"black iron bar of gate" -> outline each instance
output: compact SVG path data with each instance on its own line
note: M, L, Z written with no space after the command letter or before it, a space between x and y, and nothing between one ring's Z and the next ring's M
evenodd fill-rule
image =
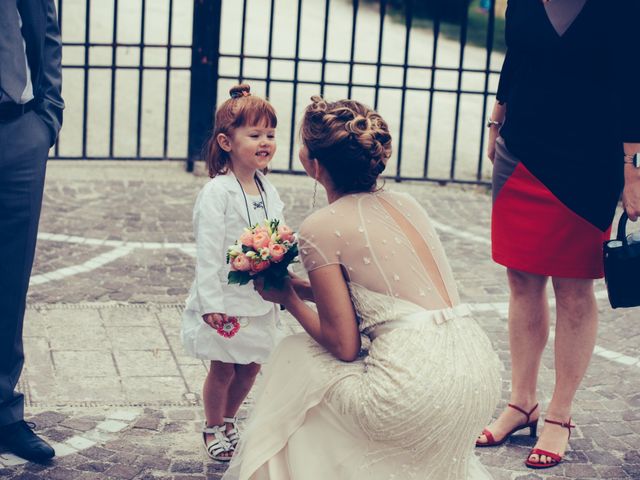
M247 0L243 0L241 27L240 53L239 60L239 82L242 83L243 82L244 74L245 47L246 29L247 7ZM217 20L221 23L221 18Z
M380 83L381 72L382 58L382 53L384 33L384 25L386 13L386 0L380 0L379 13L380 18L379 23L379 32L376 69L375 91L374 98L374 109L377 110L378 108L379 97Z
M325 15L324 20L323 41L321 61L320 96L324 96L325 90L325 80L327 60L328 31L329 24L330 4L330 0L325 0Z
M428 169L429 165L432 130L433 108L436 89L435 88L436 71L439 67L436 67L438 42L440 33L440 9L436 7L434 12L433 29L433 45L431 67L431 72L429 90L429 101L427 117L427 126L425 150L424 158L423 175L424 179L428 177Z
M356 34L357 22L359 6L359 0L353 0L352 27L351 39L350 54L349 68L348 87L348 98L351 98L352 94L353 73L354 69L355 48L356 42Z
M85 15L85 37L84 60L83 85L82 137L82 156L86 158L87 154L87 130L88 104L89 82L89 73L90 47L88 46L90 42L90 21L91 15L90 0L86 0L85 5L86 10Z
M484 121L487 116L487 105L489 93L489 83L491 72L491 60L494 42L495 20L495 14L496 0L490 0L490 8L487 31L486 42L486 52L485 75L483 92L484 94L481 120L480 144L479 151L478 164L476 178L478 181L482 181L482 175L483 161L485 156L484 149L484 144L486 127Z
M171 66L172 50L173 16L173 0L169 0L169 10L167 32L167 37L166 64L167 68L165 76L165 101L163 125L163 133L164 137L163 146L163 157L168 158L168 145L169 123L169 113L170 105L169 101L170 97Z
M144 42L145 38L146 0L142 0L141 9L140 39L139 48L138 82L137 123L136 148L136 157L141 157L141 144L143 101L144 64L144 54L145 44Z
M268 58L267 62L266 83L266 97L270 98L271 77L272 57L273 44L274 28L275 6L275 0L271 0L270 11L269 29L268 52L267 54Z
M298 88L299 62L301 27L302 0L298 0L297 13L297 21L295 45L294 67L292 101L291 114L290 131L289 154L288 170L293 172L294 144L295 140L296 118L296 111Z
M118 27L118 0L114 0L114 16L113 21L112 42L111 49L112 47L111 64L111 81L110 108L109 131L109 156L114 158L114 139L115 117L115 97L117 77L116 73L117 67L117 53L118 49L117 45Z
M460 47L458 73L457 89L455 112L451 160L450 175L451 180L455 179L455 171L457 156L459 121L460 108L462 96L461 92L462 86L464 67L464 57L467 38L468 20L468 8L464 8L462 14L462 23L460 29L460 37L459 39Z
M217 86L218 80L221 7L221 0L194 1L193 26L193 42L191 66L191 78L188 153L187 170L191 172L194 168L195 160L199 158L205 139L211 127L212 116L217 102Z
M405 7L405 49L403 63L403 72L402 85L401 102L400 121L398 138L399 140L397 154L396 179L399 179L401 175L401 170L404 134L405 106L406 101L407 85L408 65L411 33L413 17L413 0L406 0Z

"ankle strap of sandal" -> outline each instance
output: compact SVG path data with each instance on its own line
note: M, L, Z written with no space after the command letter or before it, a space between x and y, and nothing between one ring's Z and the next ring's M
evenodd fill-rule
M520 407L516 405L509 403L508 402L508 407L512 408L521 413L527 417L527 423L530 423L530 417L533 412L537 409L539 404L537 402L535 405L529 412L526 411Z
M230 423L235 425L237 422L237 417L223 417L223 421L226 423Z
M568 422L562 422L549 419L545 419L544 422L560 426L567 429L568 433L569 439L571 438L571 429L576 427L575 425L571 424L571 417Z
M206 422L205 422L202 429L202 433L208 434L212 434L214 435L223 431L225 426L223 425L218 426L218 425L211 426L207 426Z
M570 418L568 422L562 422L549 419L544 419L545 423L548 423L561 426L561 427L569 429L576 428L576 426L572 424L571 425L571 420Z

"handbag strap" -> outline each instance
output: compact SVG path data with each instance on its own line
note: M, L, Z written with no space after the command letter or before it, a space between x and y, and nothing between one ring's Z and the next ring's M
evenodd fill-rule
M617 239L623 242L623 247L628 247L628 242L626 234L626 225L628 220L628 216L626 212L627 211L623 211L618 224L617 235Z

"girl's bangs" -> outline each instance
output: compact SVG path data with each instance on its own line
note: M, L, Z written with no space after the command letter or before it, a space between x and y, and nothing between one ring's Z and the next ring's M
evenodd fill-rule
M250 99L259 101L251 101L243 102L243 104L236 113L236 118L234 122L234 127L247 126L260 126L268 128L276 128L277 124L277 117L274 109L269 103L261 99L255 98Z

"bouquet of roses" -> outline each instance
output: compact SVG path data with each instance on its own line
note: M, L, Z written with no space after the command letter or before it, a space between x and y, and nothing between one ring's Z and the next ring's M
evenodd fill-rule
M262 225L258 224L245 230L238 240L227 250L227 262L231 267L228 277L228 283L243 285L256 278L264 278L265 289L274 288L280 288L288 275L287 269L290 264L295 262L298 254L298 247L294 232L287 226L281 223L276 219L264 221Z

